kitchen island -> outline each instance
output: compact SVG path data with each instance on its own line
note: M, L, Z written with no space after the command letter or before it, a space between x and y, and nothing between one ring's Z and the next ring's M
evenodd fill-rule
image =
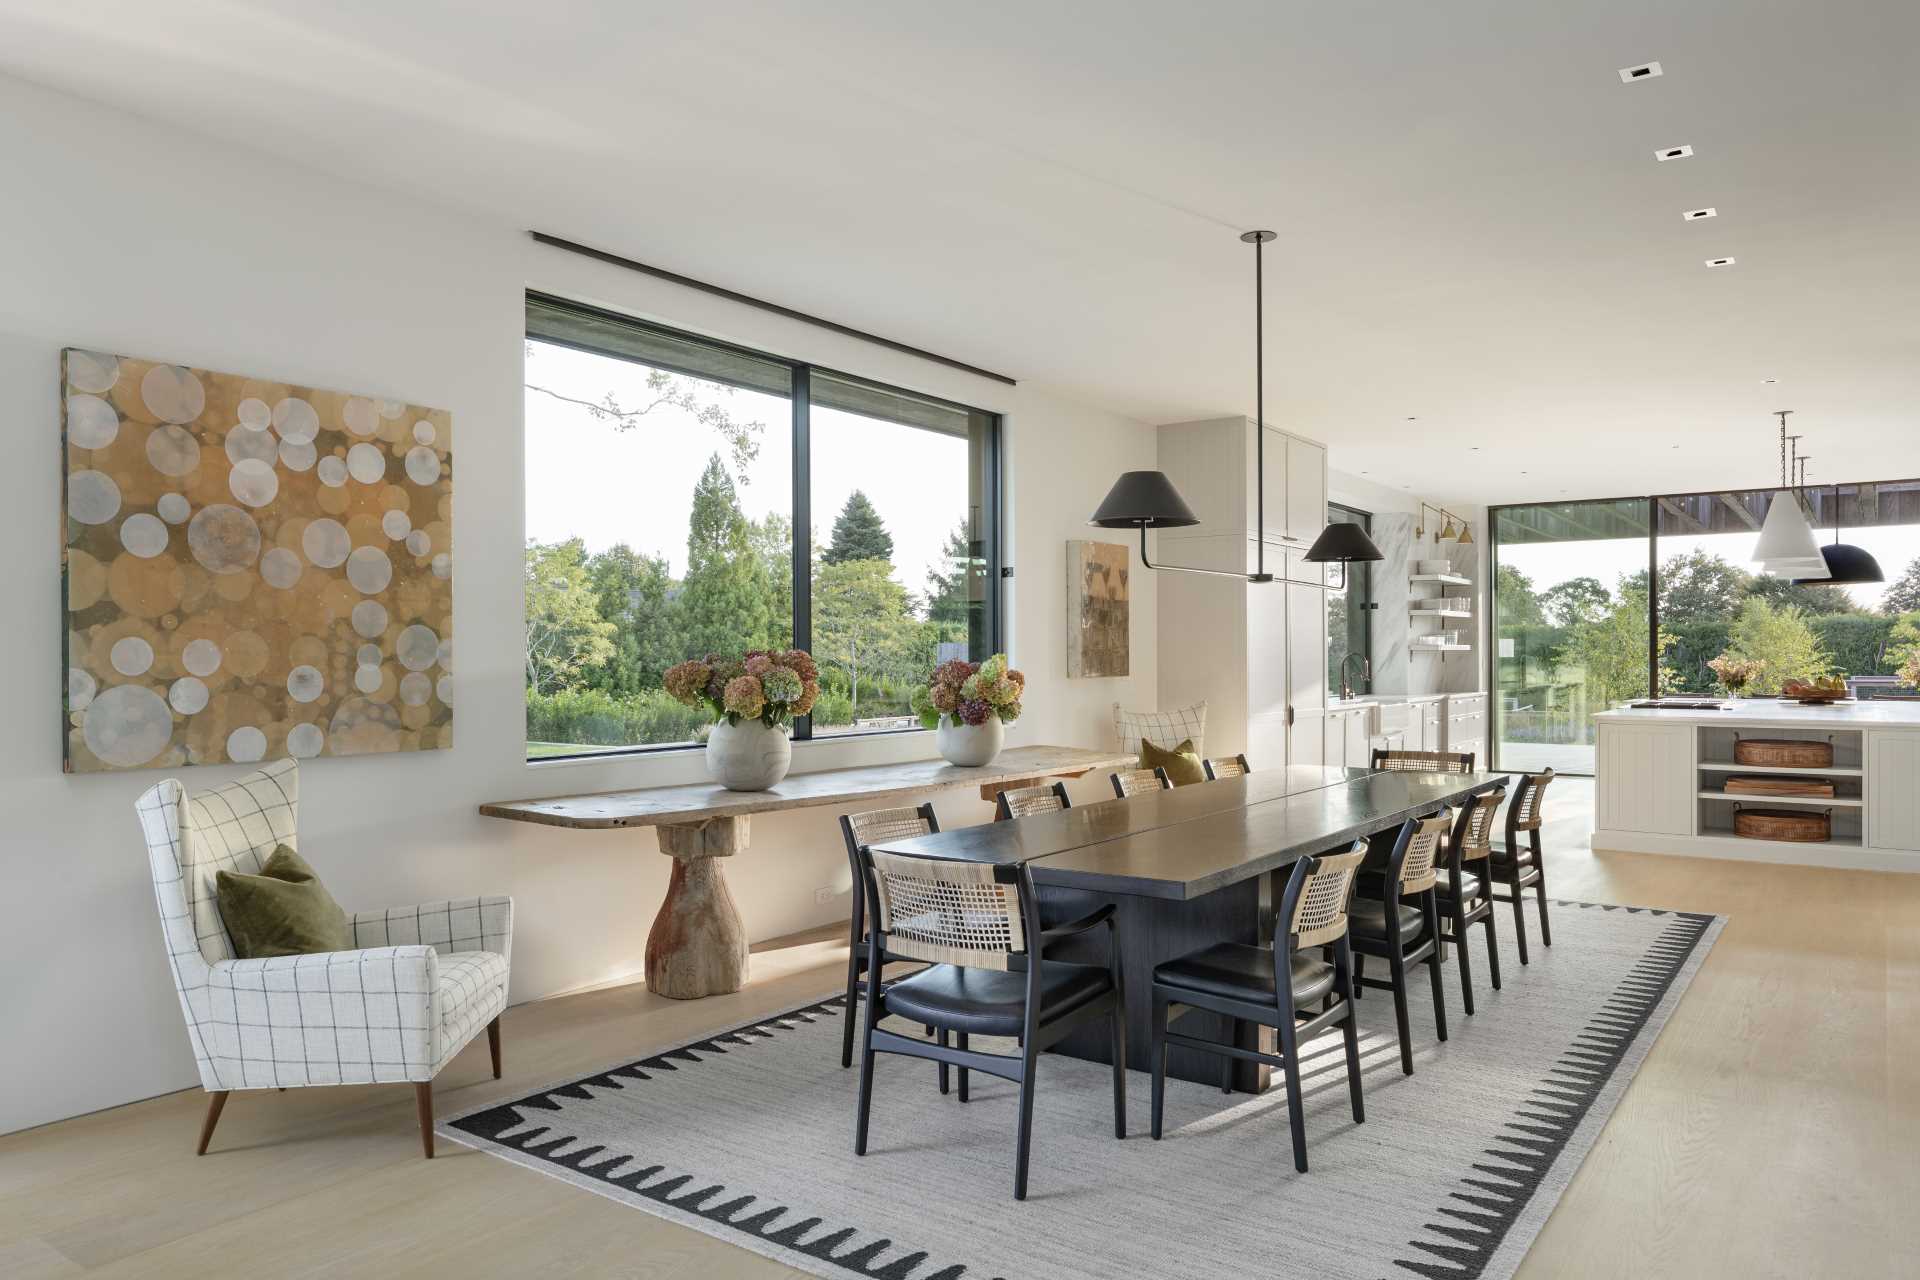
M1719 709L1627 708L1599 713L1593 848L1876 870L1920 871L1920 701L1873 700L1814 706L1760 698L1728 700ZM1788 840L1735 834L1735 816L1757 812L1825 817L1828 830L1824 839ZM1739 742L1755 739L1825 745L1831 761L1794 765L1744 763L1736 759ZM1755 794L1741 788L1791 788L1797 780L1809 795Z

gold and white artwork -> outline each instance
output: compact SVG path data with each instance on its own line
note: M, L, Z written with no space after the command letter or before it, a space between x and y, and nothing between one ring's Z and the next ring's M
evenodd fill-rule
M64 763L68 771L87 772L443 748L452 740L452 420L444 410L70 348L63 352Z
M1067 673L1070 678L1093 677L1122 677L1130 674L1130 600L1129 581L1130 550L1127 545L1084 540L1068 541Z

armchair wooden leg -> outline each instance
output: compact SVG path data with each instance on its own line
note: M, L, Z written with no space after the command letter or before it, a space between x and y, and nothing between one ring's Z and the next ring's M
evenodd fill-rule
M423 1148L425 1158L430 1159L434 1158L434 1130L432 1088L431 1082L415 1083L416 1100Z
M195 1155L203 1156L207 1151L210 1141L229 1095L229 1090L209 1092L209 1104L200 1134Z
M497 1080L502 1077L502 1063L500 1029L500 1022L498 1016L487 1025L487 1032L493 1078Z

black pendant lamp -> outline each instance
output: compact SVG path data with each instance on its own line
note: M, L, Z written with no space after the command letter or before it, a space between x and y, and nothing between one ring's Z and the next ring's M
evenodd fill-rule
M1240 578L1253 583L1271 583L1275 577L1265 569L1265 536L1256 537L1256 570L1251 573L1155 564L1148 557L1146 535L1150 529L1190 526L1200 523L1163 471L1135 471L1122 474L1089 521L1094 527L1139 529L1141 562L1147 569L1185 572ZM1263 246L1277 237L1272 230L1242 232L1240 240L1255 246L1256 444L1255 478L1256 500L1255 529L1264 532L1264 466L1265 434L1264 415ZM1304 558L1309 561L1380 560L1382 555L1357 525L1332 525L1319 537ZM1363 547L1344 537L1338 541L1354 554L1318 554L1336 529L1349 529Z
M1811 585L1828 584L1836 585L1881 583L1885 581L1883 570L1874 557L1861 546L1840 543L1840 503L1838 486L1834 486L1834 507L1835 533L1833 542L1819 549L1829 573L1824 578L1794 579L1794 583Z
M1304 559L1309 562L1341 564L1338 584L1328 584L1335 590L1344 590L1346 585L1347 565L1352 562L1369 562L1383 560L1383 555L1364 530L1357 524L1342 521L1329 523L1305 554Z

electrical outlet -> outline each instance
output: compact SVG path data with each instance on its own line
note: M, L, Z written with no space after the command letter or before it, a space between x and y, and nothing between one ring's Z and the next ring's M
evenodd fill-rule
M819 886L813 890L813 898L815 905L829 905L837 895L836 890L831 886Z

